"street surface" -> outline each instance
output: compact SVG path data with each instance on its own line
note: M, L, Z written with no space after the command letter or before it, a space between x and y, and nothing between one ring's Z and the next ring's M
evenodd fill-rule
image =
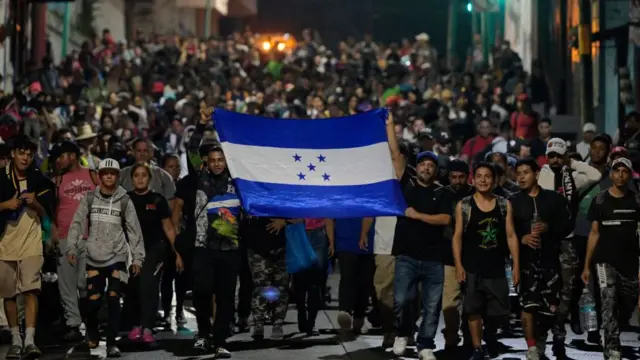
M321 332L320 336L309 338L297 333L296 312L294 306L290 308L285 325L286 338L281 341L266 340L256 344L251 338L249 333L239 334L230 339L229 350L233 352L233 359L248 360L386 360L394 358L393 354L380 348L382 335L378 329L374 329L352 341L340 342L337 332L337 302L333 301L329 308L318 315L317 328ZM147 360L186 359L190 360L213 359L213 355L199 356L191 351L192 335L189 331L177 332L173 323L173 331L158 331L158 345L157 349L149 349L144 346L125 342L120 346L125 360ZM80 346L73 348L60 346L42 347L43 353L42 360L63 360L100 359L105 355L104 342L98 351L91 355ZM567 351L570 359L580 360L603 359L602 353L594 346L585 343L582 336L576 336L568 329ZM514 360L525 359L526 345L519 330L500 339L507 351L497 359ZM624 359L639 359L638 349L640 343L635 332L629 332L622 335ZM195 332L196 327L193 309L189 308L187 328ZM437 351L438 359L467 360L467 356L462 354L447 358L441 350ZM335 276L330 279L332 288L337 291L339 278ZM442 349L444 345L443 338L438 331L437 344L438 350ZM417 355L414 348L402 359L416 359ZM0 347L0 359L4 359L6 347ZM546 355L553 359L549 342ZM270 336L270 327L266 326L265 338ZM632 324L638 325L635 315ZM333 299L338 298L335 293Z

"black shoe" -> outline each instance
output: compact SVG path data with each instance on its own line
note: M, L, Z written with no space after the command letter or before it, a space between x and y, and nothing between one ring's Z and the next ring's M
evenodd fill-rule
M298 325L298 329L300 333L305 333L307 330L308 325L307 324L307 320L306 311L298 311L297 319Z
M10 359L21 359L22 355L23 348L20 346L16 345L12 345L6 354L5 358L9 360Z
M83 340L84 338L78 327L69 327L63 338L65 342L79 342Z
M23 355L22 359L26 360L31 359L38 359L42 354L41 350L34 344L30 344L25 347L23 351Z
M108 346L107 347L107 357L110 358L118 358L122 357L122 354L119 348L115 345L110 345Z
M209 342L206 338L198 337L197 337L194 342L193 349L199 352L204 353L209 352L210 348Z
M554 338L553 341L552 350L554 355L558 360L562 360L566 358L565 338Z
M589 331L587 337L587 342L592 344L601 345L602 345L602 342L601 337L599 331Z
M470 360L487 360L491 358L486 354L484 352L482 349L475 349Z
M307 336L319 336L320 334L318 330L314 327L310 327L306 332Z
M486 352L490 358L495 358L499 356L500 354L500 345L501 345L497 340L493 339L492 340L486 341Z
M232 357L232 356L231 352L224 348L225 347L219 346L221 347L217 347L215 351L215 359L227 359Z

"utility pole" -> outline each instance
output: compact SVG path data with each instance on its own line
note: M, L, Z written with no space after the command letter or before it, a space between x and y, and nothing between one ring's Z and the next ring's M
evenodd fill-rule
M69 33L71 17L71 6L69 1L64 4L63 25L62 33L61 56L62 60L67 56L68 52Z
M447 48L447 63L449 68L452 69L456 52L456 48L457 42L456 43L457 34L458 7L458 0L450 0L449 4L448 25Z
M593 122L593 68L591 50L591 0L580 0L580 20L578 36L582 82L580 90L581 112L581 118L582 124Z
M212 7L211 0L206 0L205 12L204 27L204 37L208 39L210 36L211 27L211 23Z

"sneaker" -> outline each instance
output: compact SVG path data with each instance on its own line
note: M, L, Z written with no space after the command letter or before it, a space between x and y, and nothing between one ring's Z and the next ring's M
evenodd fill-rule
M437 360L432 349L424 349L419 352L419 359L422 360Z
M83 340L84 338L83 334L80 331L79 326L72 326L74 327L69 327L63 338L65 342L78 342Z
M204 338L198 337L197 337L194 342L193 349L200 352L208 352L210 348L208 340Z
M608 353L608 355L607 360L620 360L622 359L621 354L622 353L616 350L610 350Z
M353 326L353 321L352 317L349 313L344 311L340 311L337 317L337 321L339 326L342 331L351 331Z
M565 339L561 338L554 338L553 341L552 350L555 357L559 360L565 359L566 357Z
M274 340L282 340L284 337L283 325L273 325L271 339Z
M187 324L187 321L184 314L184 311L180 311L182 312L176 313L176 315L175 319L178 327L182 327Z
M260 340L264 339L264 325L261 323L256 323L255 325L254 323L254 327L251 337L255 340Z
M122 355L120 349L115 345L111 345L107 346L107 357L110 358L120 358Z
M16 345L12 345L9 349L5 357L7 359L21 359L23 347Z
M540 360L539 351L538 353L538 348L534 346L530 347L529 346L526 356L526 360Z
M150 345L155 344L156 340L154 337L153 332L149 329L145 329L143 332L141 337L142 341L143 342Z
M128 334L128 339L131 341L137 341L141 340L142 336L142 328L140 327L134 327Z
M215 359L226 359L231 358L232 354L232 353L223 347L217 347L215 351Z
M320 332L313 326L308 329L307 328L306 334L308 337L319 336L320 334Z
M472 360L486 360L490 359L489 355L484 353L485 352L481 349L475 349L471 358L469 359Z
M393 353L397 356L403 356L406 351L407 345L407 337L396 337L393 346Z
M31 344L26 346L25 347L23 351L23 355L22 359L37 359L41 357L42 353L40 349L35 345Z

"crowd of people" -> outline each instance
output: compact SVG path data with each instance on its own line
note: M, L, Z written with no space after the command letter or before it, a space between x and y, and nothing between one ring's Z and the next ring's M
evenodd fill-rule
M267 52L249 30L224 39L145 38L141 32L129 43L115 43L106 30L56 67L47 56L39 69L33 63L21 91L3 96L0 120L0 190L0 295L7 319L0 318L11 344L6 359L41 355L34 341L46 258L56 258L51 272L56 273L66 341L86 341L90 348L97 348L104 330L108 357L119 357L118 332L125 328L129 340L153 345L158 304L165 321L185 325L184 298L191 290L197 325L193 348L225 359L231 356L226 343L234 331L250 331L255 340L265 339L265 325L272 323L271 339L284 338L283 325L290 298L297 308L299 332L317 336L315 319L327 300L327 268L336 258L340 274L338 323L345 338L366 332L368 312L379 314L368 321L384 330L383 346L399 356L415 343L421 360L433 360L440 314L444 317L445 350L457 358L461 347L475 360L499 355L498 332L512 315L520 311L529 360L543 359L548 331L552 332L554 357L565 358L566 320L575 334L582 334L577 303L585 286L598 300L604 339L597 330L587 333L587 342L603 346L604 359L621 360L620 334L638 302L637 173L640 168L640 113L629 113L625 128L613 139L588 122L577 145L553 136L550 88L538 63L531 74L524 72L519 57L505 40L494 48L488 61L477 55L482 43L472 45L467 59L445 64L424 33L390 46L347 38L334 52L305 31L293 50L276 46ZM251 217L244 213L215 132L215 107L267 117L317 119L352 115L382 106L391 109L386 124L391 158L408 207L404 217L333 219L288 219ZM303 221L318 262L304 271L287 274L285 226ZM266 288L277 288L276 305L264 293ZM509 300L518 291L516 304Z

